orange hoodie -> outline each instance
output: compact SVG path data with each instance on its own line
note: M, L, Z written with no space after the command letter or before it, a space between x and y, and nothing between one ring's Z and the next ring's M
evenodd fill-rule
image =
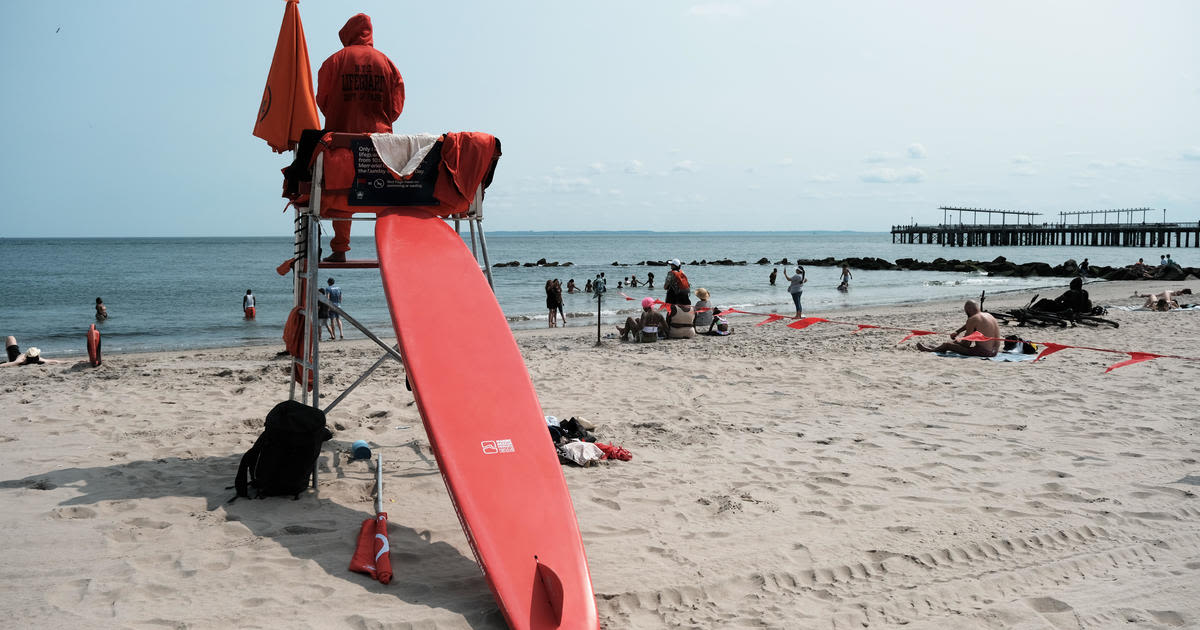
M338 33L344 48L330 56L322 65L318 73L317 103L325 117L325 130L336 132L365 133L392 132L392 124L402 112L405 98L403 78L391 60L373 47L373 32L370 17L361 13L351 17Z

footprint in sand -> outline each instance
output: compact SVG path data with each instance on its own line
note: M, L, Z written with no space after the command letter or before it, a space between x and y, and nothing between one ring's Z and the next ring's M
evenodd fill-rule
M54 509L51 513L54 518L64 520L87 519L95 518L98 514L93 510L86 507L80 507L75 506L71 507L62 507Z

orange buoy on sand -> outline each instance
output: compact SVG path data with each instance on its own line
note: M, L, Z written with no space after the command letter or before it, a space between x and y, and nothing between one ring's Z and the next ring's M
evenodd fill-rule
M95 324L91 324L87 333L87 348L90 365L94 367L101 365L101 336Z

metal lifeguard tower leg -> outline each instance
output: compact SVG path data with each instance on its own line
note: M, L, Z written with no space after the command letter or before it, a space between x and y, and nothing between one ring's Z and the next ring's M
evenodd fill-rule
M305 208L297 207L295 216L294 271L294 306L300 306L305 318L303 358L293 358L288 398L296 400L297 371L301 388L299 402L320 409L320 350L321 332L319 320L316 316L321 302L384 349L384 354L323 410L327 414L390 357L403 365L403 358L396 347L386 343L365 326L338 307L319 297L318 284L320 265L320 218L321 184L323 173L323 155L318 155L312 171L312 188L309 205ZM466 220L470 231L471 249L494 291L494 282L482 224L482 187L476 191L475 196L466 213L453 217L457 233L460 220ZM312 479L313 488L317 488L317 472L315 464ZM311 399L306 384L312 379Z

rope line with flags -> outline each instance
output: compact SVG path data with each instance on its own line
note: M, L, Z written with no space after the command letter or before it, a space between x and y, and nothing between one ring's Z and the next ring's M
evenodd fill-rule
M722 310L708 307L695 310L699 312L716 311L722 316L737 314L764 317L755 327L761 326L784 320L792 320L786 327L801 331L819 323L852 326L856 328L851 334L855 334L866 329L898 331L909 333L896 344L899 345L915 337L952 333L942 331L933 331L901 327L866 324L815 317L799 317L782 315L777 313L761 313L731 308ZM1122 350L1063 344L1053 342L1020 339L1023 341L1036 344L1042 348L1033 363L1061 350L1074 349L1128 355L1128 358L1107 367L1103 373L1108 373L1116 369L1156 359L1164 358L1200 362L1200 358L1140 351ZM1010 339L986 336L977 331L963 337L959 341L979 342L986 341L1013 341ZM666 311L671 305L654 297L654 304ZM637 299L621 293L627 301L633 301Z

